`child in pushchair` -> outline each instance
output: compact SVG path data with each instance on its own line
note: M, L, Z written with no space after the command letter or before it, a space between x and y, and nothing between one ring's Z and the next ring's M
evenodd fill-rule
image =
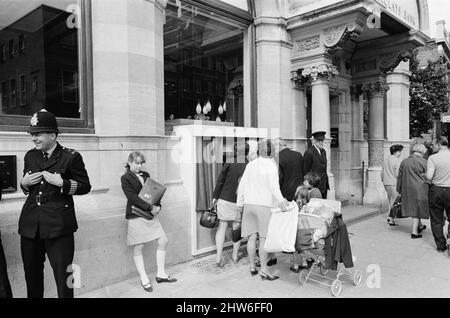
M296 201L299 206L300 213L299 214L296 247L299 257L302 261L301 267L297 265L300 270L298 278L301 286L309 280L330 287L332 295L337 296L341 293L342 288L342 284L339 278L343 275L348 275L353 277L353 282L355 286L360 284L362 280L362 275L361 271L352 271L353 263L347 230L345 224L342 220L341 209L341 203L337 201L314 199L309 199L306 191L300 187L296 193L297 196ZM345 267L339 270L336 279L332 279L326 276L330 270L338 271L338 263L344 263ZM331 285L322 281L325 280L333 280ZM342 246L336 247L337 239ZM294 253L294 270L296 265L295 263L296 253ZM323 280L315 280L316 277L321 277Z

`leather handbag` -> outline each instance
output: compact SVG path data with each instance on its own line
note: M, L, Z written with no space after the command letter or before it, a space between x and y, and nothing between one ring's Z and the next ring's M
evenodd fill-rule
M396 218L404 218L402 215L402 209L401 207L402 203L401 196L397 196L396 200L394 202L392 208L391 206L389 217Z
M147 220L151 220L155 217L149 211L143 210L135 206L132 206L131 212L135 215L136 215L143 218Z
M151 205L155 205L159 206L162 198L165 193L167 188L163 185L157 182L150 178L148 178L144 184L139 194L139 197L143 200Z
M212 229L213 228L217 227L219 223L219 221L217 213L214 206L211 208L203 211L200 217L200 225L204 227Z

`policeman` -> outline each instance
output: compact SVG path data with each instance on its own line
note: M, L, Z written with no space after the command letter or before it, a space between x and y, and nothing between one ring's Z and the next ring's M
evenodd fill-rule
M21 249L26 281L28 298L43 298L44 292L44 279L43 274L45 257L46 253L52 267L57 286L58 296L62 298L74 298L74 291L70 284L71 266L74 254L74 232L78 229L74 206L73 195L81 195L89 193L91 189L89 178L81 155L76 151L62 147L57 141L59 130L55 116L44 109L33 115L29 131L36 147L26 154L24 160L24 174L21 184L23 191L28 196L21 213L19 221L19 233L21 237Z
M325 131L317 131L312 134L313 138L313 146L306 151L304 155L304 173L306 174L310 172L316 173L320 177L320 181L318 187L322 195L322 199L327 199L327 192L330 188L329 185L329 181L327 173L327 157L325 149L324 150Z

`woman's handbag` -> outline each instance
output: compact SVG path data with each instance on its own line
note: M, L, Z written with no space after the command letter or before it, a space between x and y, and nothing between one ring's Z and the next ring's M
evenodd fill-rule
M401 209L402 202L401 201L401 196L399 195L394 202L392 208L391 206L389 217L394 218L405 218L402 216Z
M203 211L200 217L200 225L204 227L212 229L218 226L219 222L218 216L215 210L215 206L211 208Z
M242 239L241 234L241 223L239 223L235 222L238 224L233 224L232 232L232 242L235 243L239 242Z

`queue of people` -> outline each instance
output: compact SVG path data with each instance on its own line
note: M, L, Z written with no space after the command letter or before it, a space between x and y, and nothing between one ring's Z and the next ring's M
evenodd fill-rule
M450 220L450 154L448 140L442 136L435 139L431 150L421 143L413 145L411 155L402 161L399 160L403 147L399 145L391 146L391 157L387 158L383 166L382 179L386 189L391 207L397 195L401 197L401 216L407 218L411 218L411 239L419 239L423 237L422 233L427 227L421 223L425 219L430 219L432 232L438 252L446 252L450 255L450 224L447 233L447 237L444 236L444 228L446 220ZM397 225L394 219L388 218L389 225Z
M329 186L327 171L327 156L324 148L325 132L313 132L313 145L303 155L288 148L285 141L279 140L278 149L270 140L250 141L234 147L235 162L224 164L213 194L213 202L217 207L220 222L215 236L217 249L216 262L218 267L224 267L223 249L226 231L229 225L239 234L233 241L232 261L238 263L241 238L247 238L247 248L250 265L249 271L252 276L260 275L262 280L273 281L280 278L269 270L269 265L276 265L276 257L268 254L264 249L272 207L286 211L290 201L296 201L301 210L312 198L326 199ZM74 298L73 289L67 284L74 255L75 246L74 233L78 229L73 196L87 194L91 189L90 181L82 157L77 151L63 147L57 140L60 133L55 115L42 109L32 117L28 131L35 146L25 155L23 176L20 185L27 197L19 218L19 233L21 237L21 252L25 275L28 298L42 298L44 294L44 262L47 255L52 268L59 298ZM447 137L439 137L434 141L432 153L426 161L427 148L420 144L413 147L411 156L401 162L402 145L394 145L383 167L382 178L391 204L399 194L402 198L402 216L412 218L411 239L419 239L426 227L421 220L431 218L431 228L438 251L450 253L450 224L446 238L443 229L446 219L450 219L450 154ZM165 268L166 249L169 241L159 220L162 204L150 205L139 197L139 193L150 175L142 169L146 157L140 152L131 152L128 157L125 174L121 178L121 186L127 201L125 212L127 223L127 245L133 247L133 257L143 290L152 293L153 287L146 272L143 254L144 244L157 241L156 261L157 269L156 283L176 283L177 279L167 274ZM12 292L7 275L5 259L0 239L0 297L11 298ZM294 253L291 270L296 272L308 266L307 260L298 260ZM132 206L147 212L152 217L146 220L132 213ZM396 225L396 219L389 218L389 225Z

